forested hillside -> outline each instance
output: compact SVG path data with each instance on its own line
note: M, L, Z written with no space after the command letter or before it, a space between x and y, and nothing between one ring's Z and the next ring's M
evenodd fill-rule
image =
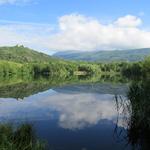
M26 75L36 75L43 74L41 75L60 76L68 76L80 73L89 74L96 73L98 71L97 67L94 66L96 65L85 63L80 63L62 60L57 58L54 58L50 56L43 53L40 53L36 51L30 49L23 46L16 46L12 47L1 47L0 50L0 76L8 76L13 74Z
M22 63L29 62L49 62L51 60L55 60L54 58L50 56L43 53L38 52L23 46L20 46L16 45L18 46L8 47L0 47L0 60L6 60L16 62Z
M58 58L55 58L45 54L37 52L28 48L26 48L23 46L16 46L12 47L1 47L0 50L0 75L7 76L13 74L25 75L26 74L38 75L41 74L53 76L61 76L82 75L89 75L106 73L113 74L117 72L117 73L121 71L121 68L124 63L113 63L109 64L101 63L96 63L72 61L63 60Z
M77 60L86 61L95 62L93 61L102 62L106 62L119 61L123 61L136 62L144 60L145 57L149 55L150 55L150 48L144 48L146 49L142 49L124 50L106 51L99 51L89 52L73 51L69 51L59 52L54 54L55 57L61 58L69 60Z
M13 47L1 47L0 50L0 76L6 76L16 75L23 76L28 76L32 75L33 76L42 75L60 77L67 78L71 76L77 75L82 76L89 75L87 76L100 75L98 76L105 75L109 75L113 76L117 74L123 75L128 77L143 76L149 74L150 74L150 58L147 58L142 61L137 62L133 62L117 61L109 63L107 62L89 62L75 61L71 61L63 60L58 58L54 58L48 55L34 51L28 48L26 48L22 46L17 46Z

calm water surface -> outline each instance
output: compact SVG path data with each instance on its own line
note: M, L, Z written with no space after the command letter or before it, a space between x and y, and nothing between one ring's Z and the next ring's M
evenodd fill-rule
M5 98L1 95L0 102L0 123L6 123L10 122L14 124L31 123L33 127L37 134L39 138L46 140L48 143L48 149L57 150L116 150L131 149L131 148L126 139L127 134L126 131L126 122L124 121L124 117L128 118L128 114L122 114L122 108L118 109L117 104L115 99L115 95L120 95L125 99L125 94L127 90L127 86L124 84L87 84L81 85L70 85L58 87L52 87L43 91L43 90L25 97L22 100L18 95L18 99L13 98L13 92Z

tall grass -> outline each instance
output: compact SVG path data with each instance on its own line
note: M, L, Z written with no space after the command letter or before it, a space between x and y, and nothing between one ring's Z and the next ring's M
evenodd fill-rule
M45 150L46 148L46 144L42 141L36 138L36 136L31 125L29 125L25 124L15 128L13 126L4 124L2 125L0 125L0 150Z

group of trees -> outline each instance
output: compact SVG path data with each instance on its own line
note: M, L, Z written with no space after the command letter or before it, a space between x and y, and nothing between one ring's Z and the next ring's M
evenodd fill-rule
M60 76L72 76L76 74L78 74L78 72L82 73L82 72L86 75L91 75L103 73L113 73L120 72L120 64L105 64L97 63L79 62L75 62L59 61L59 60L57 61L46 62L40 63L19 63L7 61L0 61L0 75L5 76L14 75L12 74L27 75L28 74L37 75L41 74L39 75Z
M49 59L49 61L44 62L38 61L40 62L25 62L17 62L5 60L0 60L0 76L8 76L13 74L26 75L39 75L60 76L72 76L76 74L90 75L101 74L120 74L124 76L132 78L132 77L141 76L147 75L150 71L150 58L146 58L144 61L131 63L132 62L114 62L108 63L88 62L66 61L58 59Z
M62 76L73 75L76 69L77 71L77 66L75 64L71 63L61 63L57 62L41 63L18 63L7 61L0 61L0 76L10 76L15 74L20 75L52 75L57 75Z
M0 61L0 75L3 76L7 76L11 74L18 74L19 72L20 71L21 71L22 66L23 65L18 63L6 61Z
M141 77L145 77L149 76L150 72L150 57L147 57L144 61L132 63L125 63L127 64L123 67L121 72L122 74L123 75L130 78L134 78L139 77L137 78Z
M19 46L17 45L13 47L0 47L0 76L8 76L13 74L26 75L37 75L39 74L52 76L71 76L76 74L77 75L84 75L105 74L122 74L123 76L130 77L140 76L147 75L148 72L150 72L150 58L146 58L144 61L136 62L123 62L119 61L106 63L107 62L91 62L73 61L69 61L56 58L33 50L23 46Z

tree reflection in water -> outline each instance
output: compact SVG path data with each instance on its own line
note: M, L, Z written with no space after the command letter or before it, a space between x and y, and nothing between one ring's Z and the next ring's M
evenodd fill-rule
M45 142L42 141L36 138L36 136L31 125L25 124L15 128L11 125L2 124L4 125L0 125L0 149L3 150L45 150L46 146Z
M125 117L123 119L125 124L124 124L127 130L127 134L125 138L127 138L128 144L130 144L131 145L133 149L148 150L150 149L150 79L145 79L147 80L137 81L133 81L129 88L129 90L127 94L127 99L129 100L125 100L120 96L116 96L116 101L118 113L120 113L120 108ZM120 130L118 134L117 127L115 131L116 135L120 135L121 131ZM120 116L120 114L117 115Z

